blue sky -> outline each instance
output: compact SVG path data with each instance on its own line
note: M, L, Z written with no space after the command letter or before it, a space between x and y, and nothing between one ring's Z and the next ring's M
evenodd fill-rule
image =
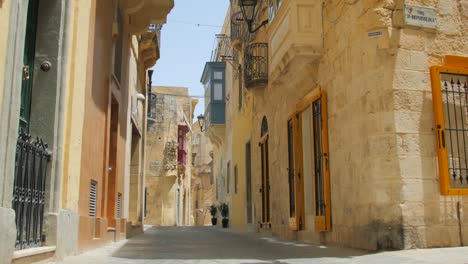
M202 96L204 92L200 79L205 63L210 60L211 52L214 46L215 34L220 33L229 4L229 0L175 0L175 5L168 17L167 22L162 29L161 40L161 56L154 68L153 82L153 86L177 86L188 87L190 95L198 96ZM195 117L204 111L203 107L204 103L203 99L199 97L200 101L195 109Z

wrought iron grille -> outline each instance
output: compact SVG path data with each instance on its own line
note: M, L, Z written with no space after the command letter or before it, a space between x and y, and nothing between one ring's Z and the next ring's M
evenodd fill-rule
M445 125L445 136L442 142L446 145L448 157L450 180L450 187L455 188L468 188L468 148L467 150L468 137L468 83L467 85L468 75L441 74L441 83L443 108Z
M313 111L313 117L314 153L315 175L315 204L316 216L326 216L325 191L325 181L323 163L323 157L324 153L323 151L322 128L322 99L318 99L312 103Z
M251 88L257 86L266 85L268 82L268 43L252 43L246 47L244 54L244 80L246 88Z
M219 62L232 61L233 59L233 49L229 40L229 37L223 34L217 34L216 37L217 44L215 49L212 52L211 61L214 62Z
M44 221L44 214L46 194L46 178L48 169L48 165L51 159L51 155L48 150L48 145L39 137L33 139L31 136L20 129L16 151L16 158L14 184L13 199L12 205L15 211L16 219L16 229L17 231L15 249L20 249L41 246L45 239L45 235L43 231Z

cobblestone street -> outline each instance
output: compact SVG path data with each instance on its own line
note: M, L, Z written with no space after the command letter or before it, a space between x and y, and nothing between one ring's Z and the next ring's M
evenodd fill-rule
M91 251L81 255L67 258L61 262L54 262L63 264L94 263L165 263L169 264L178 263L225 263L254 264L271 263L280 264L311 263L396 263L402 264L411 263L442 263L461 264L468 263L468 248L451 248L420 250L397 251L372 254L356 250L311 245L277 240L252 234L240 234L211 227L182 227L156 228L146 229L146 233L125 241L117 242L97 250Z

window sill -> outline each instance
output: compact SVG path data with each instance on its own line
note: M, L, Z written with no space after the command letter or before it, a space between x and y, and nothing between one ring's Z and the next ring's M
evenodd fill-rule
M27 248L29 249L18 250L14 252L13 256L13 260L39 255L45 254L48 253L55 252L56 248L56 246L43 246L45 247Z

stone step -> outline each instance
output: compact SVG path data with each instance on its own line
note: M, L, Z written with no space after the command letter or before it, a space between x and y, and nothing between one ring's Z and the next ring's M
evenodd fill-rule
M50 260L52 260L55 254L56 247L54 246L45 246L43 247L39 247L20 250L15 251L13 255L12 263L15 264L38 263L45 263L49 261Z

